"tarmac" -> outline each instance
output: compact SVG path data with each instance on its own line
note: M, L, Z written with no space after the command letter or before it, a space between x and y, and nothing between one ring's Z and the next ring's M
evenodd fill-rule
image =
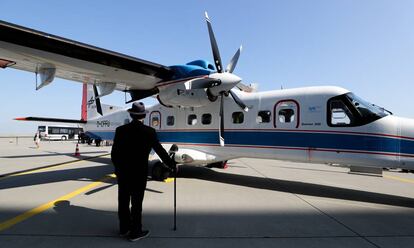
M180 166L177 181L177 230L173 231L173 182L149 181L144 201L143 220L144 227L152 232L148 238L135 242L130 242L118 236L117 202L117 187L109 154L111 147L97 147L80 144L80 157L74 156L76 143L72 141L41 142L41 147L37 150L31 138L19 140L17 145L15 139L0 139L0 247L169 247L368 247L414 247L414 174L395 171L385 171L383 177L365 176L348 173L348 168L317 164L309 164L257 159L238 159L229 161L229 169L211 169L203 167Z

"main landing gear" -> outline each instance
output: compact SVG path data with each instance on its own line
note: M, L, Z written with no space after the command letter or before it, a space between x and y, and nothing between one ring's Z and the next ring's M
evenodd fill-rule
M158 161L154 163L152 167L152 171L151 176L153 180L159 181L163 181L169 177L170 173L167 166L160 161Z

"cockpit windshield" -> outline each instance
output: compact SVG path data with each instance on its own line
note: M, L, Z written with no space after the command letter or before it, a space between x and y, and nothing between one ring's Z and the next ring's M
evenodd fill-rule
M363 118L374 119L378 119L388 115L383 108L381 108L374 104L372 104L353 94L354 93L349 93L345 95L347 96L347 97Z
M379 119L388 115L388 111L375 105L368 102L358 97L352 93L348 93L343 95L342 95L331 98L328 102L328 125L333 126L359 126L367 124Z

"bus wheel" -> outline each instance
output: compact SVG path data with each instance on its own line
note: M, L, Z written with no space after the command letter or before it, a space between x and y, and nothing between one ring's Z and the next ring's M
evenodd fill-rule
M66 136L62 136L61 139L61 141L66 141L67 137L66 139Z

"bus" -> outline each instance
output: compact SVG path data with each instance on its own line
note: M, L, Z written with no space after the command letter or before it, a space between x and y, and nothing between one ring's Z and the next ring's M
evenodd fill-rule
M78 135L83 132L83 129L79 127L67 126L62 126L54 125L52 126L46 125L42 126L38 126L38 131L40 135L40 139L43 140L60 140L64 141L67 140L78 139Z

